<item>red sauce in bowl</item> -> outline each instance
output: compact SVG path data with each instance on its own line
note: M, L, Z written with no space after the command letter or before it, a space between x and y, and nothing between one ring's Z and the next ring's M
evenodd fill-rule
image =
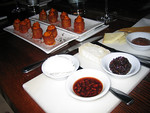
M133 39L132 42L133 44L147 46L145 45L150 45L150 40L149 40L145 38L139 37L140 38Z
M83 78L82 78L76 81L73 86L73 91L78 95L82 97L90 97L95 96L99 94L100 94L101 90L102 92L103 86L102 82L95 78L91 77L85 77Z

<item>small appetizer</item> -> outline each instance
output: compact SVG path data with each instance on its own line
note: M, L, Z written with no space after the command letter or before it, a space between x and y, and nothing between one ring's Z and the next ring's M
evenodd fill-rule
M20 22L19 31L22 33L27 33L28 32L28 28L27 23L26 21L22 21Z
M45 10L44 9L40 12L39 16L39 19L42 20L46 20L47 18L47 14Z
M55 40L54 36L53 36L52 32L45 32L43 36L44 42L46 45L54 45L56 43Z
M82 33L84 30L85 25L84 20L80 15L75 19L74 24L74 32L78 33Z
M66 28L71 27L71 19L67 16L65 16L61 22L63 28Z
M31 23L30 19L25 18L27 19L23 20L27 22L27 26L29 30L31 27Z
M55 26L54 25L50 25L48 26L46 31L48 32L52 32L52 33L55 39L57 35L57 30Z
M62 22L62 20L63 20L65 16L69 16L68 15L67 13L63 11L60 16Z
M39 22L35 22L33 25L33 27L40 27L40 26Z
M43 31L40 26L40 24L39 26L37 21L35 25L34 23L32 29L33 34L32 38L37 39L43 38L42 37L42 35Z
M16 31L19 31L20 27L19 29L20 25L20 21L21 20L18 19L14 20L13 26Z
M49 12L49 14L52 13L54 13L55 16L58 17L58 11L56 9L52 8L51 8Z
M57 21L57 17L54 12L52 12L48 15L48 19L50 23L56 23Z

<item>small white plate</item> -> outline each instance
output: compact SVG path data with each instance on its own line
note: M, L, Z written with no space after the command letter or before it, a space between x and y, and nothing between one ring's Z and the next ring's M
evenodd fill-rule
M66 82L66 89L68 94L74 98L79 100L86 101L92 101L100 98L106 94L109 90L110 86L110 80L105 73L102 72L94 69L83 69L79 70L75 72L70 76L68 78ZM102 82L103 86L103 88L101 92L99 92L101 93L97 95L92 97L83 97L79 96L76 94L75 93L73 90L73 86L75 82L81 78L85 78L83 77L92 77L97 79Z
M136 74L140 69L140 65L141 67L139 60L135 57L132 55L125 53L117 52L115 53L111 53L102 58L101 62L102 66L102 67L107 73L112 75L116 77L124 78L129 77ZM127 58L131 65L131 69L130 70L127 74L123 75L116 74L111 71L109 67L110 62L114 59L118 57L120 57L121 56Z
M79 63L78 58L77 60L74 56L66 54L62 54L60 55L56 55L49 58L43 63L41 69L42 67L42 71L46 76L56 79L60 79L58 80L64 79L69 76L75 71L79 68Z

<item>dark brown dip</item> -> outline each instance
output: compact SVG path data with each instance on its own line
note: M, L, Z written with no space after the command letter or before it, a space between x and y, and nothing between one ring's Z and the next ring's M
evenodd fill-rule
M91 77L85 77L83 78L82 78L76 81L73 86L73 89L76 94L83 97L90 97L98 95L102 90L103 89L103 85L102 85L101 81L98 80L98 79Z
M140 38L133 39L132 42L133 44L140 45L150 45L150 40L146 39L147 38L138 37Z
M116 74L123 75L127 74L131 68L131 65L127 58L123 57L119 56L121 57L118 57L114 59L110 62L109 67L112 72Z

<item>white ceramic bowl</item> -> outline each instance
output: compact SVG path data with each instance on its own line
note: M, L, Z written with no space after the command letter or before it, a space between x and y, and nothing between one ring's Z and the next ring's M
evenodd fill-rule
M42 67L42 71L46 76L56 79L63 79L67 77L73 73L73 72L77 70L79 66L79 63L78 58L77 60L74 56L66 54L61 54L59 55L55 55L51 57L50 57L43 63L41 69Z
M111 53L102 58L101 62L102 66L102 67L107 73L116 77L124 78L129 77L136 74L140 69L141 66L139 60L135 57L132 55L126 53L116 52L115 53ZM123 75L116 74L111 71L109 67L110 62L114 59L118 57L120 57L121 56L127 58L131 65L131 69L130 70L127 74Z
M105 73L102 72L94 69L81 69L75 72L70 76L68 78L66 82L66 89L69 95L76 99L84 101L90 101L98 99L105 95L108 91L110 87L110 80ZM85 78L83 77L92 77L98 79L103 84L103 88L101 92L99 92L101 93L97 95L92 97L82 97L77 95L73 90L73 86L75 82L81 78Z
M150 40L150 33L142 32L133 32L135 33L131 33L126 36L127 43L134 49L137 50L141 51L145 50L149 50L150 49L150 45L143 46L141 45L137 45L132 43L132 40L140 37L145 38Z

